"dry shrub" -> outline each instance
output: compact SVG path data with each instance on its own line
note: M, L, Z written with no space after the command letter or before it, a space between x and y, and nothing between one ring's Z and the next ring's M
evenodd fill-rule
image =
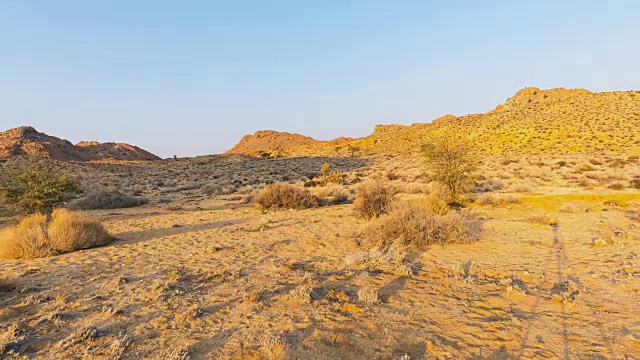
M263 210L292 209L300 210L301 209L313 208L319 206L320 202L318 198L306 190L300 189L285 183L275 183L266 186L255 196L252 202L254 205Z
M560 212L567 213L578 213L579 211L578 207L575 204L571 203L566 203L562 204L559 210Z
M550 226L559 224L559 220L554 218L552 218L546 215L534 215L528 218L527 217L527 222L538 225L548 225Z
M608 185L609 190L610 189L615 190L622 190L626 187L625 186L623 183L619 182L615 182Z
M25 218L16 226L12 228L4 229L0 232L0 258L37 258L50 256L55 254L48 242L47 225L47 216L40 214L33 214Z
M148 203L148 200L144 198L127 195L122 193L115 189L98 189L90 192L83 198L76 201L71 205L72 208L81 210L104 209L112 209L136 207Z
M402 206L396 207L391 213L368 225L359 236L361 243L368 244L385 250L394 243L419 247L435 244L470 243L479 239L481 232L481 223L473 219L468 215L464 215L457 212L451 212L445 215L434 215L429 208L423 204L415 203L407 203Z
M323 187L314 188L311 192L315 195L321 198L340 198L346 201L350 200L352 197L352 193L345 186L336 184L329 184Z
M372 182L361 185L358 189L354 203L354 210L358 216L368 219L378 217L389 212L391 209L394 197L394 191L389 187L380 182Z
M100 223L81 214L64 209L56 209L52 215L52 220L49 224L48 233L51 243L56 251L60 253L69 252L75 250L86 249L101 246L106 244L112 240L112 238Z
M489 179L484 182L475 186L474 192L482 192L480 193L489 192L493 192L501 190L505 187L504 183L502 181L495 179Z
M479 197L475 202L482 205L486 205L495 206L503 204L506 200L499 197L493 194L487 193L489 194L484 194Z
M53 212L50 222L45 215L37 214L31 215L25 218L15 227L3 230L0 234L0 258L27 259L45 257L81 249L85 249L104 245L114 240L99 222L88 218L79 213L75 213L65 209L58 209Z
M428 214L439 215L444 215L448 213L451 209L449 205L442 199L434 194L431 194L421 199L410 201L413 203L417 203L422 205L427 208Z
M630 183L630 187L636 189L640 189L640 176L636 176Z
M205 185L201 190L204 194L209 196L213 196L221 194L223 190L221 186L215 183L212 183Z

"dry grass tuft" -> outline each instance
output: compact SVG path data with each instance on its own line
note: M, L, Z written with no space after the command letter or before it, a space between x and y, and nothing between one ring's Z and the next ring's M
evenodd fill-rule
M64 209L56 209L52 215L52 220L49 225L48 233L51 243L55 250L62 253L82 249L86 249L105 245L113 239L99 222L86 217L80 213L74 212Z
M435 244L470 243L479 239L481 234L481 223L465 215L456 212L452 212L445 215L433 215L429 208L422 204L408 203L398 207L388 215L376 221L369 224L359 236L362 243L369 244L385 250L395 242L405 245L410 245L420 247Z
M347 203L351 202L353 196L351 192L343 185L331 183L323 187L317 187L313 189L312 193L320 198L322 198L324 203L329 204L336 204Z
M579 208L575 204L571 203L563 203L559 209L560 212L565 213L573 213L571 214L577 213L579 212Z
M45 257L81 249L85 249L104 245L114 240L99 222L88 218L81 214L64 209L58 209L53 212L50 222L45 215L37 214L31 215L25 218L15 227L3 230L0 234L0 258L27 259Z
M358 216L369 219L378 217L389 212L393 203L394 193L392 189L380 182L372 182L359 186L354 203L354 210Z
M357 294L358 296L358 300L362 303L371 305L376 304L380 302L378 291L376 289L369 287L364 287L359 289Z
M284 183L276 183L268 185L259 192L254 198L252 203L259 208L263 210L294 209L298 210L317 207L320 203L319 199L309 192Z
M291 290L289 294L292 300L293 300L300 303L307 304L311 302L311 288L307 285L302 285L298 287Z
M552 218L546 215L534 215L528 218L527 217L527 222L537 225L546 225L551 226L556 225L560 222L559 221L558 219Z

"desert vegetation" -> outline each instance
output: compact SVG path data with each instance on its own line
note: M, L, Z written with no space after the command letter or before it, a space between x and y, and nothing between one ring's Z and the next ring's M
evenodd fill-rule
M470 144L466 142L455 143L448 139L440 139L427 141L423 147L423 152L427 167L431 177L441 187L443 195L451 202L460 200L460 196L470 190L474 184L474 173L477 168L477 161L473 153Z
M3 177L0 223L0 358L94 358L291 359L363 358L380 359L585 358L633 358L637 352L638 259L640 232L640 164L634 149L638 137L629 127L634 102L628 94L577 94L573 91L539 92L529 89L490 113L438 119L432 125L381 126L369 137L325 143L297 137L294 147L271 150L254 137L248 150L255 149L255 157L233 154L139 162L71 162L20 156L0 161ZM268 141L277 140L277 134L269 133Z
M386 249L395 242L401 244L420 248L430 245L439 245L461 243L469 243L479 240L481 231L481 222L474 220L469 214L462 214L454 211L441 215L425 203L407 203L405 204L396 204L394 209L387 215L382 217L376 221L368 224L359 236L360 242L375 247Z
M254 198L252 203L257 207L263 210L292 210L298 210L316 207L320 204L319 199L308 191L286 184L280 183L276 183L265 186Z
M384 183L376 182L367 183L360 186L357 191L354 203L354 209L357 215L364 218L375 218L388 213L390 211L394 201L394 190Z
M44 257L61 254L75 250L85 249L105 245L113 239L99 222L90 219L80 214L63 209L55 209L51 215L50 219L44 214L33 214L24 218L15 226L0 230L0 258L21 259L28 259Z
M15 169L6 172L0 180L0 196L5 204L9 205L12 210L20 214L49 213L73 198L79 190L79 185L78 181L64 174L58 174L49 168L41 167L37 167L33 169Z
M98 189L90 191L82 198L75 201L71 204L72 208L84 210L105 209L113 209L135 207L146 204L148 200L141 197L130 196L112 188L108 189Z

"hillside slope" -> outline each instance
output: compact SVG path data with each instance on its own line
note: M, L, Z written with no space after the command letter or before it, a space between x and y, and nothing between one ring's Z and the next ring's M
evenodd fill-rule
M158 156L132 145L127 144L115 143L82 142L76 145L68 141L42 133L29 126L25 126L0 132L0 160L16 156L31 156L49 158L64 161L90 161L113 160L139 161L156 160L160 159Z
M409 126L399 125L377 125L372 135L349 141L334 141L289 148L286 152L290 156L371 155L376 154L395 155L412 153L418 150L421 143L432 137L446 137L452 141L469 140L483 153L511 155L520 154L607 153L637 153L640 148L640 91L594 92L583 89L567 89L561 88L546 90L531 87L522 89L504 103L488 113L460 116L446 115L429 123L414 124Z
M232 148L225 153L231 154L245 154L258 155L275 151L280 151L303 145L319 144L323 142L309 137L293 133L266 130L262 131L258 131L252 135L246 135Z

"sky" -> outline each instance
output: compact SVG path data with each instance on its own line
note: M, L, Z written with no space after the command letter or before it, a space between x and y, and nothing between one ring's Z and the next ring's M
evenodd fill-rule
M130 142L163 157L221 153L232 147L243 135L264 129L301 133L322 140L345 136L359 137L369 135L376 124L428 122L447 113L459 115L489 111L525 86L580 88L601 91L640 89L640 0L439 1L379 0L257 0L215 1L111 0L99 1L71 0L0 0L0 131L23 125L33 125L37 130L75 142L83 140Z

